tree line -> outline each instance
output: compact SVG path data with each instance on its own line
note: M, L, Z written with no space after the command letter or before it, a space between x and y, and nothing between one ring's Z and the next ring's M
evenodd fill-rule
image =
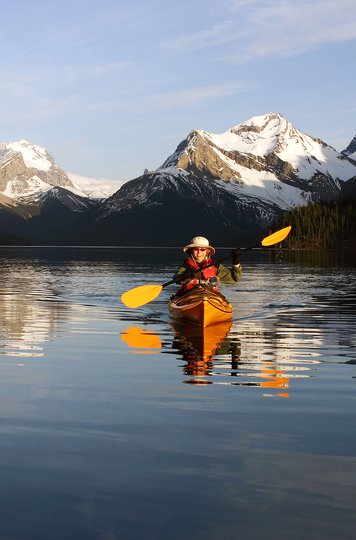
M283 214L275 228L282 228L292 224L292 231L288 238L284 241L283 246L287 248L296 249L329 249L340 248L355 249L356 241L356 198L351 198L340 201L311 203L306 206L296 208Z

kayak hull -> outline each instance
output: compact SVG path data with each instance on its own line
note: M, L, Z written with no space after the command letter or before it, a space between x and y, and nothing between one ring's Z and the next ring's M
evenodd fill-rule
M199 286L174 296L169 303L169 309L172 317L176 320L184 321L203 328L219 323L232 321L233 307L222 294L206 287Z

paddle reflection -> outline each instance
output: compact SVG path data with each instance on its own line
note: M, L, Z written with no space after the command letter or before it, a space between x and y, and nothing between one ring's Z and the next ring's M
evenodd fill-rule
M151 354L156 352L162 349L162 344L159 336L155 333L151 331L142 329L142 328L135 326L129 328L121 333L121 337L122 341L128 345L130 349L130 352L133 352L141 354Z

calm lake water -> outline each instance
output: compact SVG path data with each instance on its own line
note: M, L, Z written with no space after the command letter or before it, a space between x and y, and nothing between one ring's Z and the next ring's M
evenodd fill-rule
M0 351L0 419L1 439L0 462L0 538L8 540L219 540L223 539L354 540L356 527L356 354L355 342L356 298L356 264L333 254L272 254L264 250L245 253L243 279L238 285L223 286L223 292L235 306L233 325L211 332L209 350L201 351L198 338L188 330L173 328L166 307L175 286L165 288L156 300L137 310L128 309L119 301L122 293L135 286L169 281L181 259L180 249L121 249L1 248L0 303L1 332Z

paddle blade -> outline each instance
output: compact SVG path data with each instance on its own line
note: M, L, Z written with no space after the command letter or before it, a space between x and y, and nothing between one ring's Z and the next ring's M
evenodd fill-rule
M135 308L140 307L148 303L158 297L162 290L162 285L154 285L145 285L134 288L124 293L121 297L122 302L129 308Z
M290 232L292 227L288 226L284 228L279 230L272 234L264 238L261 242L262 246L271 246L280 242L281 242L287 237Z

